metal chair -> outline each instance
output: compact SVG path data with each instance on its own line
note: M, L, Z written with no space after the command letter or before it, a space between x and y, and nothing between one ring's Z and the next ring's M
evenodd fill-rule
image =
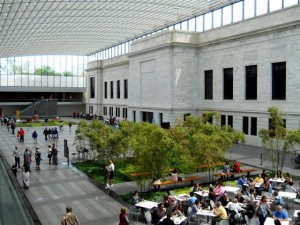
M130 206L130 217L136 220L137 221L139 221L139 218L142 218L142 214L141 210L137 208L134 206Z
M210 200L210 206L212 209L215 208L215 204L213 200Z
M147 224L148 225L152 225L152 216L150 212L148 211L145 212L145 217Z
M229 221L227 220L222 220L218 222L218 225L229 225Z

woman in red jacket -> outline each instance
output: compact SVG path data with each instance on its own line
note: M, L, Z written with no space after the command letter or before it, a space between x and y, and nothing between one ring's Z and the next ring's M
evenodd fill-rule
M120 220L119 225L129 225L129 221L127 215L128 209L127 207L123 207L122 209L121 207L121 212L119 216L119 217Z

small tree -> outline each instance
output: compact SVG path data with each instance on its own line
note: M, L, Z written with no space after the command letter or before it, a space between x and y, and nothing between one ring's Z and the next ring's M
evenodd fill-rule
M279 109L275 107L270 107L268 110L270 116L269 123L269 129L262 129L259 131L259 135L262 141L262 145L269 150L271 156L272 168L275 169L275 161L277 161L276 166L276 170L282 170L285 157L285 154L293 149L295 145L300 143L300 130L295 130L289 131L285 128L285 124L280 113ZM280 162L280 154L282 157Z

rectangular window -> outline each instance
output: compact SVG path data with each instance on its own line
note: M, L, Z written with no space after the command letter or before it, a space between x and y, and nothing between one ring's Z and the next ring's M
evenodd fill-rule
M223 70L224 74L224 99L233 99L233 68L227 68Z
M128 80L124 80L124 99L127 99L128 97Z
M107 99L107 82L104 82L104 98Z
M103 107L103 115L107 116L107 107Z
M120 80L117 80L117 97L119 100L120 96Z
M120 108L118 107L116 107L116 111L115 114L116 112L116 117L120 117Z
M249 125L249 118L247 117L243 117L243 133L247 135L248 135Z
M205 99L213 99L213 72L212 70L209 70L205 71Z
M109 116L113 116L113 107L109 107Z
M127 118L127 108L123 108L123 118Z
M246 66L246 97L245 95L246 100L256 100L257 98L257 66L255 65L251 66Z
M233 116L229 115L228 116L228 126L231 126L233 129Z
M95 77L90 77L90 98L95 98Z
M110 97L112 100L114 96L113 95L114 91L113 86L113 81L110 81Z
M226 124L226 115L221 115L221 126L225 126Z
M133 111L133 122L136 122L136 111Z
M285 100L286 98L286 62L282 62L278 63L273 63L272 66L272 99L275 100Z
M250 134L254 136L257 136L257 118L255 117L251 117L251 133Z

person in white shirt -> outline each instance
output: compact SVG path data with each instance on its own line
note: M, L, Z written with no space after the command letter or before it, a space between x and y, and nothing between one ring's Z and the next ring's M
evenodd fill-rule
M239 213L243 210L238 203L238 200L235 198L233 198L232 202L229 202L226 207L227 208L229 212L235 212L235 214L234 218L236 218L236 219L240 217L241 214Z
M113 160L109 160L109 167L108 165L110 175L109 178L109 183L110 187L113 187L114 180L112 179L114 179L114 175L115 167L112 161Z

